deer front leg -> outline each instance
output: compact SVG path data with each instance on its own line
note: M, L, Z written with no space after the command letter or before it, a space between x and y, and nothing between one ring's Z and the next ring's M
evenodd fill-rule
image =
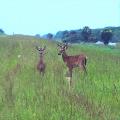
M69 70L69 77L73 78L72 77L72 68L67 69Z
M72 84L72 69L74 68L69 67L69 79L70 77L69 82L69 88Z
M69 90L70 90L72 82L72 78L70 74L70 73L69 69L66 73L66 78L69 86Z
M44 76L45 72L45 68L42 72L42 76Z

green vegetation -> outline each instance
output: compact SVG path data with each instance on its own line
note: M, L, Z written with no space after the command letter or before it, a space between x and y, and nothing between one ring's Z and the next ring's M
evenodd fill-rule
M89 44L75 45L71 45L67 51L68 54L73 55L81 53L85 53L88 57L87 70L88 68L88 74L86 77L81 71L80 73L79 68L74 69L73 76L73 82L72 86L70 90L65 76L67 69L63 61L61 56L58 56L57 47L56 42L38 39L33 38L35 37L23 36L8 36L4 37L0 37L0 120L119 120L120 118L120 55L120 48L112 48L105 46L97 46ZM37 50L35 48L36 43L38 45L47 46L46 50L47 52L45 55L45 61L47 65L45 76L42 78L36 68L37 63L39 59L39 55Z

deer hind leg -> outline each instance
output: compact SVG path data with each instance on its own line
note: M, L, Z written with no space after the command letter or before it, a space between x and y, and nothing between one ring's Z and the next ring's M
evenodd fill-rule
M83 73L87 74L86 66L86 62L83 62L81 66L81 69L85 72Z
M83 69L85 74L87 74L86 65L83 65Z
M87 74L87 72L86 65L84 64L80 65L79 66L82 71L84 71L85 74Z
M69 77L68 81L69 85L69 91L72 85L72 77Z

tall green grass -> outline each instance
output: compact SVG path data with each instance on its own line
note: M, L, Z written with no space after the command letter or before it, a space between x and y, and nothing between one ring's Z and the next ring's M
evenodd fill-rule
M120 118L120 57L120 53L119 49L107 47L91 45L71 45L67 51L68 55L73 55L83 53L88 56L87 68L88 72L87 76L79 70L79 68L74 69L72 79L73 83L70 90L65 76L67 69L62 59L62 57L57 55L58 54L56 42L39 39L35 39L34 37L24 36L8 36L6 37L1 37L0 40L0 120L119 120ZM46 52L47 52L44 58L47 66L45 76L42 78L36 68L37 63L39 60L39 55L35 47L36 44L42 46L47 45ZM19 54L22 57L18 57Z

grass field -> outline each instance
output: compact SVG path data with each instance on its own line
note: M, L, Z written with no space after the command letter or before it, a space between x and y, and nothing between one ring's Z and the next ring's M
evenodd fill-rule
M61 56L58 56L58 54L56 42L38 39L28 36L7 36L5 37L0 37L0 120L120 120L120 49L101 46L89 45L85 44L79 45L71 45L67 51L68 55L73 55L83 53L88 56L88 60L87 65L88 75L84 75L78 68L74 69L73 74L73 84L71 89L69 90L68 82L65 77L65 74L67 70L66 66L63 61ZM36 69L36 66L39 59L39 55L37 50L35 48L36 43L38 45L47 46L46 50L46 54L44 58L47 65L45 76L41 77L39 73Z

